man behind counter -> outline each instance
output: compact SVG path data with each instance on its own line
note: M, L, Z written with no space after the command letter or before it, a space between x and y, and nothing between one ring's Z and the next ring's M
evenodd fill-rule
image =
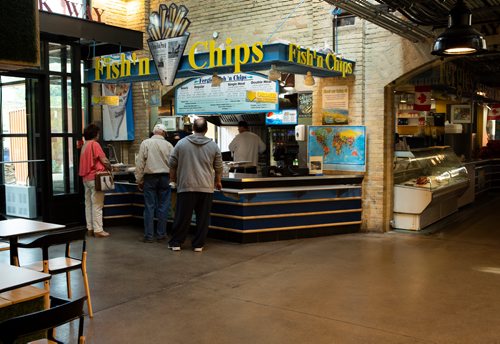
M259 136L249 131L247 121L240 121L238 124L238 129L239 133L232 141L229 145L229 149L233 154L233 161L246 161L251 162L249 167L237 168L234 172L247 173L257 173L258 155L262 153L266 150L266 146Z

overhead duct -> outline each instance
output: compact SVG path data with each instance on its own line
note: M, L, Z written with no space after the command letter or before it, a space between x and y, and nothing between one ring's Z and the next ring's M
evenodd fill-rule
M220 126L237 126L239 121L245 121L251 126L261 126L265 125L265 113L256 113L254 114L227 114L203 116L207 119L207 121L215 125Z
M401 19L394 15L387 12L387 9L383 10L378 6L372 4L365 0L325 0L326 2L343 9L359 17L375 24L387 30L413 42L424 42L433 37L431 33L422 29L408 21Z

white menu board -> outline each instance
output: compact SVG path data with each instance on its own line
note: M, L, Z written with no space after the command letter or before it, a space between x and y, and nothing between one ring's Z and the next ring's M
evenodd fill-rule
M217 114L267 112L277 110L279 106L277 99L277 95L279 91L278 81L269 81L267 77L252 73L240 73L238 74L225 74L219 75L224 81L218 86L212 86L212 76L205 76L189 80L179 85L175 91L175 113L178 115L197 114ZM247 98L247 91L258 91L263 92L276 93L275 101L267 102L257 99L252 100Z

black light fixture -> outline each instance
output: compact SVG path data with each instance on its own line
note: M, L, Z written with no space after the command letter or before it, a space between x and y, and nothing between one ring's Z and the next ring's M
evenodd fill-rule
M448 28L435 40L431 54L435 55L444 56L462 55L475 54L487 51L486 41L479 31L478 31L471 26L472 20L472 13L470 10L462 0L457 0L456 4L450 11L448 19Z

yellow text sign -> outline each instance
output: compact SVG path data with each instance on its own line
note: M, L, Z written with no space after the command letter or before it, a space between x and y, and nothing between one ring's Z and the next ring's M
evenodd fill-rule
M254 91L247 91L246 93L246 97L247 101L251 102L262 103L274 103L274 104L278 103L278 95L276 92Z
M92 99L92 104L95 105L105 105L118 106L119 104L119 96L93 96Z

